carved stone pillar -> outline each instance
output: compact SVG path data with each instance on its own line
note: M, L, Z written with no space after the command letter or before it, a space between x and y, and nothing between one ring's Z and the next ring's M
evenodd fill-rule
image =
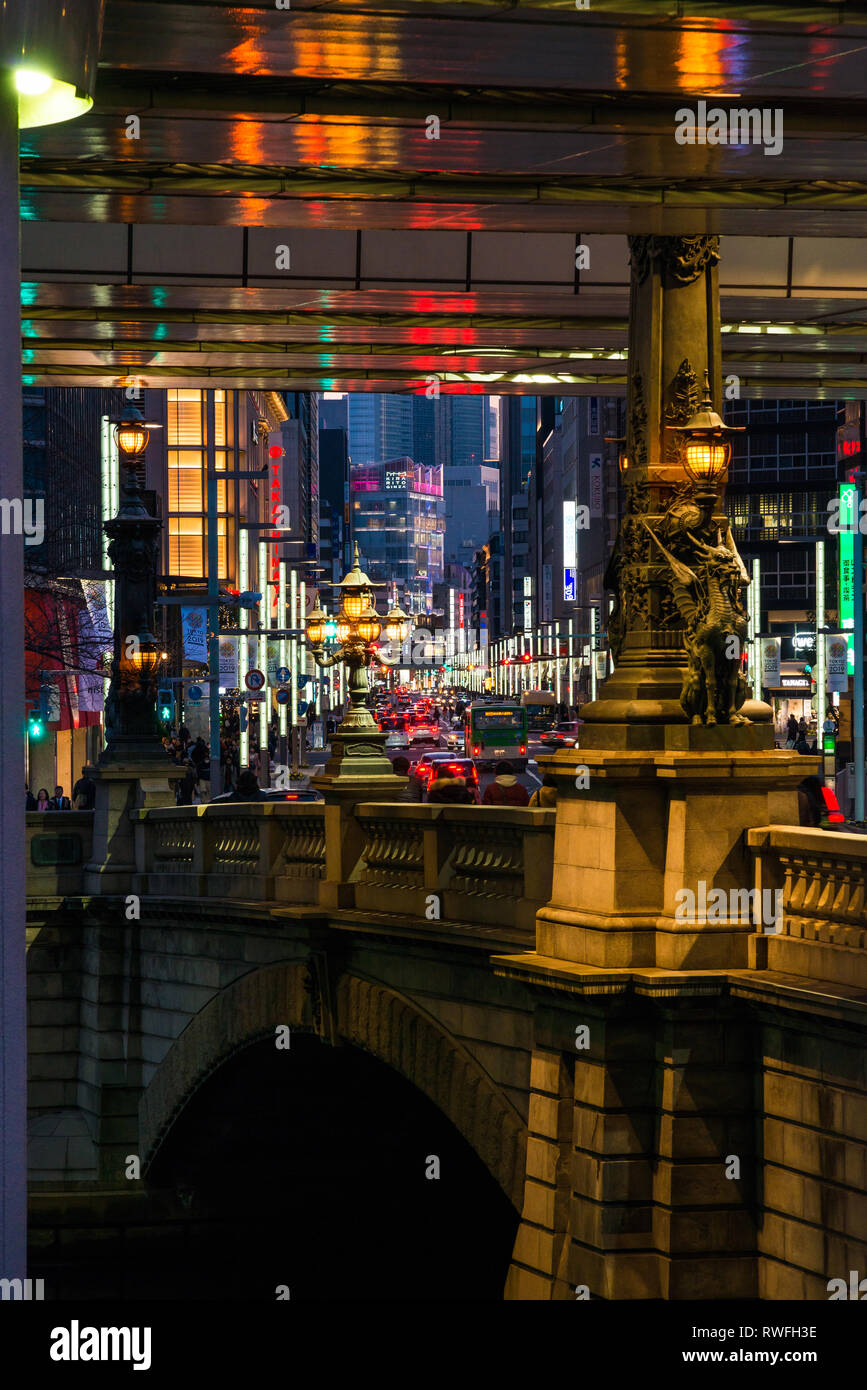
M617 668L601 687L598 699L583 709L582 748L653 750L665 748L771 748L771 729L763 726L771 712L763 705L748 712L755 724L699 729L688 737L689 716L680 702L688 667L682 606L677 601L670 558L686 566L707 563L699 546L716 546L728 534L722 488L702 488L688 476L683 463L683 442L670 426L684 425L700 406L706 371L714 404L719 405L722 391L718 277L719 237L706 235L687 237L644 235L630 237L631 268L626 498L618 539L604 583L616 596L608 630Z

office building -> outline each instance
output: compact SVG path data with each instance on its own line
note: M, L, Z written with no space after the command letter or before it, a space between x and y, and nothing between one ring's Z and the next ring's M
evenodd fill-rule
M396 582L401 600L410 604L414 613L429 612L433 604L433 586L443 578L443 550L445 523L442 470L418 465L408 455L384 461L361 464L352 461L350 465L350 490L352 501L352 530L364 561L364 568L374 580Z

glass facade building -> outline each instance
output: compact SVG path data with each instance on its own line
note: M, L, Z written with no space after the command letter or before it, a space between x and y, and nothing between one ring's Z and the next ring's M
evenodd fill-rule
M384 461L359 464L353 458L350 468L353 536L360 549L363 568L377 581L395 581L401 594L407 597L417 612L420 602L431 603L434 585L442 580L445 519L442 468L426 468L405 455Z

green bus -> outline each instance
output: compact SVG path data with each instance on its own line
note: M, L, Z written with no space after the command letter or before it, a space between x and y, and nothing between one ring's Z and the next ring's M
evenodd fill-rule
M465 756L472 758L479 767L492 766L507 760L519 771L525 771L527 766L528 726L527 710L519 705L502 703L492 704L477 703L472 705L464 712L464 740Z

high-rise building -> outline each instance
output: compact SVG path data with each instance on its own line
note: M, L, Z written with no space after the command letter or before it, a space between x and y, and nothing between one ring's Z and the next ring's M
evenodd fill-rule
M499 463L500 459L500 432L501 398L497 396L484 397L484 449L486 462Z
M499 472L497 468L474 464L448 467L443 473L446 505L445 560L470 567L477 550L486 543L492 532L499 529Z
M486 398L478 395L453 395L440 399L441 408L449 412L451 417L450 466L457 467L483 463L486 455L485 442L485 428Z
M744 427L744 432L731 436L732 454L725 501L736 543L749 572L756 558L760 566L761 631L780 638L780 687L766 692L774 700L777 728L781 731L789 714L810 719L811 706L811 672L804 667L815 666L815 612L822 607L831 625L838 614L839 541L828 529L828 504L838 490L837 427L842 417L841 403L826 401L744 400L725 402L725 423ZM821 601L816 594L817 544L824 544L826 587Z
M348 396L349 455L353 463L362 465L400 457L412 457L413 445L413 397L367 393L353 393Z
M423 396L413 396L412 401L413 429L413 442L411 455L415 461L426 467L433 467L441 464L445 461L438 456L437 441L438 443L437 416L440 412L440 402Z
M406 455L385 461L362 464L352 461L350 467L353 536L362 555L364 569L377 581L396 582L401 596L415 613L428 611L432 604L434 584L442 579L445 518L442 470L425 468Z
M349 462L346 430L333 428L324 428L319 430L320 510L320 524L323 536L320 558L327 577L337 583L351 566L352 550ZM327 528L328 552L324 545L326 528Z

